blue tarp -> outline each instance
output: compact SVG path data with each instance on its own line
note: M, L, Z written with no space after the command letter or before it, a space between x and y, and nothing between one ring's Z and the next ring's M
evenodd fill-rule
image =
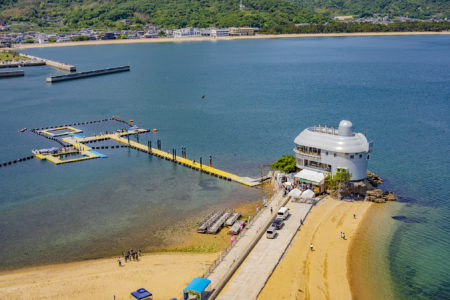
M184 293L187 293L191 291L194 292L196 292L201 294L207 287L211 282L209 279L203 278L194 278L190 283L184 290Z
M72 133L68 133L68 135L82 139L83 137L84 139L84 137L78 134Z
M131 295L135 297L137 299L144 299L152 296L152 293L143 288L141 288L136 291L131 293Z
M106 158L107 156L98 152L93 150L90 150L88 151L96 155L97 155L101 158Z

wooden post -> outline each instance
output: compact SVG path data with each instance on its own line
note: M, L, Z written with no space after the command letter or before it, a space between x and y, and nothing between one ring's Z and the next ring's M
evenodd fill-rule
M200 170L202 170L202 157L200 157Z

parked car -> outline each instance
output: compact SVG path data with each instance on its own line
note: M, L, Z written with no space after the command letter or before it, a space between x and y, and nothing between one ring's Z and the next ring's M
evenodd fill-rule
M272 239L275 238L276 234L276 229L272 226L270 226L267 230L266 232L266 236L268 239Z
M274 220L271 226L273 227L277 230L281 229L283 225L283 221L282 219L278 219L278 218Z

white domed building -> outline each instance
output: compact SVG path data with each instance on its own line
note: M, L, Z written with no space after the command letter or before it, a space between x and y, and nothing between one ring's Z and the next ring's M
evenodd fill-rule
M316 178L320 177L320 172L323 177L330 173L334 175L339 169L343 169L352 174L351 181L359 181L366 178L368 161L373 147L373 142L369 142L364 134L353 132L353 124L348 120L341 121L337 130L326 126L318 126L310 127L302 131L294 140L296 146L294 150L296 158L296 166L303 171L303 174L295 177L309 177L314 178L314 173Z

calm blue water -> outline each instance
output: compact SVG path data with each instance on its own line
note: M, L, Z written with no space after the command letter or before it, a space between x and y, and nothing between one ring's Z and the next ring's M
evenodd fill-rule
M189 158L213 156L213 165L243 175L258 176L260 165L269 163L282 154L292 153L293 139L303 128L315 124L337 125L341 119L350 119L359 131L366 130L375 143L375 150L369 164L370 169L388 180L388 187L409 200L401 212L409 222L401 222L389 246L390 266L398 299L418 298L427 299L450 298L449 205L449 153L450 36L411 36L407 37L367 37L246 40L240 41L71 47L27 50L30 54L75 64L80 71L129 64L132 72L48 85L44 77L58 72L48 67L26 68L26 77L0 80L0 162L29 155L31 149L55 146L52 142L28 133L18 134L16 130L107 118L114 115L133 120L142 127L160 129L159 133L141 137L141 141L161 139L164 149L187 147ZM260 197L260 191L215 179L129 149L101 150L108 158L61 166L35 160L0 169L0 256L11 258L0 262L3 267L99 256L133 245L153 247L165 246L155 231L216 205L228 206ZM114 122L82 128L91 132L99 132Z

